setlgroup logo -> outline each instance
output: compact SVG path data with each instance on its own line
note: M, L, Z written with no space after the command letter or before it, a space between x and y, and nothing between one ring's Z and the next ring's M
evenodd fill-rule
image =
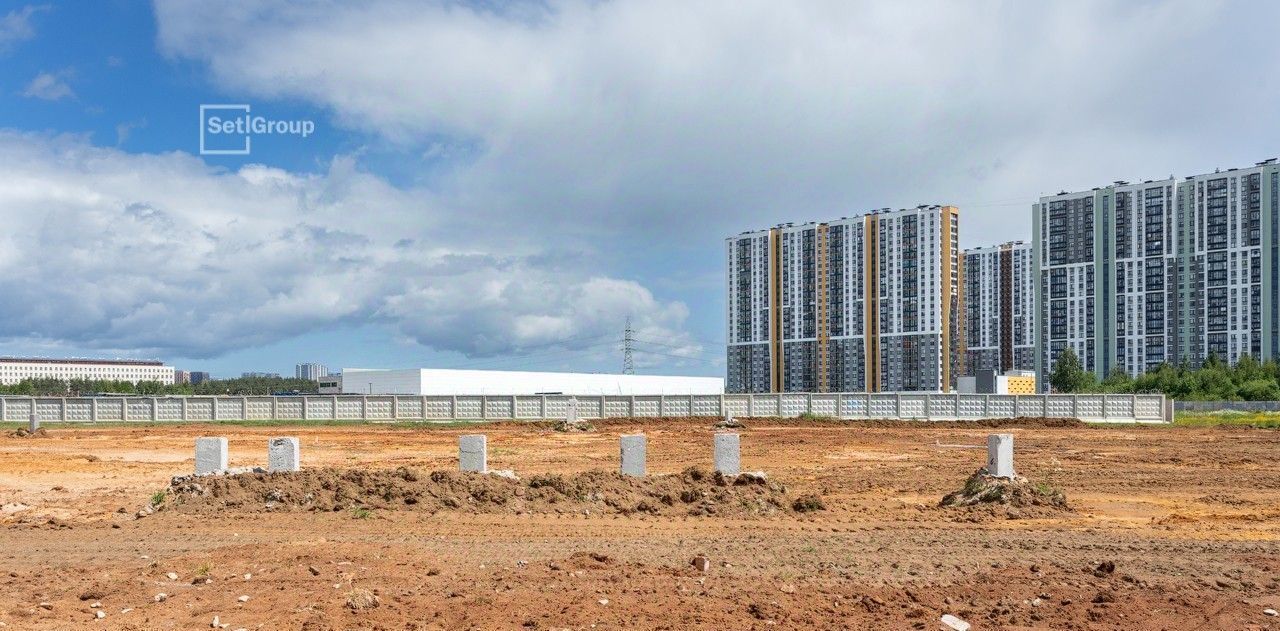
M253 136L276 135L288 135L306 138L316 131L314 121L305 119L281 120L253 114L249 104L200 104L199 109L200 124L199 137L199 154L204 155L247 155L251 153Z

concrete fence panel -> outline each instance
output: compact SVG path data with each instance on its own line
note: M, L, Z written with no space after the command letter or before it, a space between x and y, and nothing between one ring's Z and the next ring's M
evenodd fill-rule
M908 392L904 393L812 393L704 395L577 395L490 395L408 396L377 395L250 397L102 397L96 398L0 397L0 418L10 422L27 420L33 405L41 422L272 420L332 420L377 421L396 420L565 419L571 398L576 400L580 418L608 417L719 416L726 414L745 417L818 415L845 418L948 420L970 420L1020 416L1073 417L1091 421L1134 422L1168 422L1172 407L1163 395L1000 395Z

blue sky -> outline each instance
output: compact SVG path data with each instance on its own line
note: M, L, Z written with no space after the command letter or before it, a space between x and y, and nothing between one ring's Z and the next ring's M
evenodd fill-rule
M622 362L617 340L628 316L636 327L641 372L719 375L723 369L723 238L744 230L935 202L960 206L964 247L1029 237L1029 204L1046 192L1244 165L1276 155L1277 122L1262 106L1280 95L1268 25L1280 10L1267 3L939 3L906 9L894 3L638 2L435 3L380 0L356 7L326 2L14 2L0 7L0 221L0 354L158 357L183 368L231 376L247 370L288 372L301 360L360 367L422 366L616 371ZM315 135L255 137L249 156L198 156L201 103L246 103L269 119L315 121ZM1209 89L1187 90L1188 77L1201 77Z

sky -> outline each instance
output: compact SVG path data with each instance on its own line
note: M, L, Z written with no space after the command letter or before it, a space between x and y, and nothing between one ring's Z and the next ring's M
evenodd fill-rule
M341 367L441 367L618 372L624 326L632 322L637 373L723 375L725 239L742 231L933 203L959 206L963 248L1030 238L1030 205L1042 194L1247 165L1279 155L1280 49L1273 44L1280 2L784 2L759 0L401 1L0 2L0 355L158 358L183 369L231 377L248 370L291 374L299 361ZM263 120L312 124L310 134L251 134L248 155L201 155L200 148L242 148L243 135L212 135L200 105L246 105Z

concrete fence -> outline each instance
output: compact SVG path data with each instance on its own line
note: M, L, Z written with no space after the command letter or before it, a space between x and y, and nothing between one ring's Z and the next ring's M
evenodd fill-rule
M571 399L576 399L578 415L585 418L690 416L795 417L807 414L850 419L965 420L1026 416L1072 418L1103 422L1171 422L1173 405L1162 395L1005 395L903 392L899 393L820 393L608 396L592 395L468 395L440 396L346 395L338 396L98 397L92 398L0 397L0 420L28 421L33 407L40 422L286 420L440 421L444 420L565 419Z
M1280 401L1174 401L1175 411L1189 411L1204 412L1227 411L1258 412L1280 412Z

